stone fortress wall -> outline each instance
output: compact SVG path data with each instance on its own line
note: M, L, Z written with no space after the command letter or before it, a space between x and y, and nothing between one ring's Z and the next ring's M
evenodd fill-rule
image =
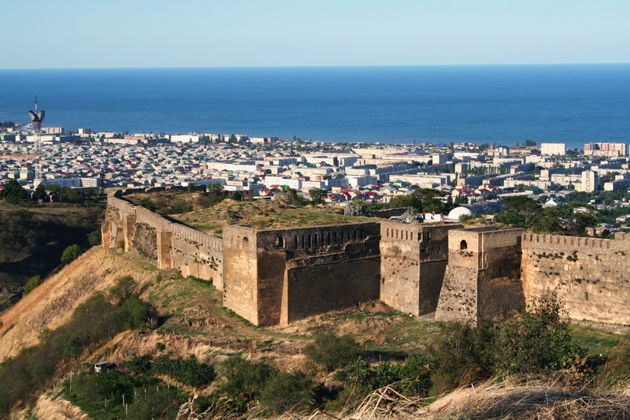
M630 325L630 234L617 234L614 239L600 239L526 233L523 236L522 279L525 296L528 300L555 291L564 304L571 318L605 324Z
M482 227L449 231L448 244L448 263L435 317L439 321L470 321L475 322L480 318L491 318L504 316L513 311L518 311L524 308L525 301L520 280L521 250L521 229L499 230L493 227Z
M101 228L103 247L110 247L122 246L125 251L134 250L148 260L156 264L159 268L168 269L177 269L185 276L192 275L202 279L211 281L219 289L223 289L223 241L219 238L171 221L140 206L135 206L127 201L113 196L108 196L108 202L106 216Z
M293 321L332 310L352 306L365 301L379 299L379 224L370 222L335 226L323 226L294 229L280 229L262 230L239 226L229 226L224 230L225 274L224 305L256 325L285 325ZM240 272L242 265L248 265L248 272Z
M530 234L518 229L499 230L495 227L465 228L460 225L421 225L385 221L301 228L261 230L239 225L225 226L222 239L171 221L128 201L110 196L102 230L103 246L108 247L122 246L126 251L133 249L160 268L181 270L182 274L209 280L223 292L223 305L256 325L266 326L289 323L309 316L379 298L393 308L417 316L435 312L436 320L458 320L475 322L480 318L491 318L524 308L525 303L555 291L566 307L569 317L575 320L608 325L630 326L630 234L620 234L613 240Z
M460 229L464 226L458 224L442 225L428 225L412 224L390 221L382 221L380 225L381 237L380 244L381 264L380 268L381 280L380 299L390 306L406 313L418 316L434 312L436 309L448 260L448 237L450 231L454 229Z

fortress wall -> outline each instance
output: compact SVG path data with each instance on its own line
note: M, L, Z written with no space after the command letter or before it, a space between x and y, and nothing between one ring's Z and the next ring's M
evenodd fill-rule
M380 269L381 277L380 297L382 301L395 309L418 316L435 311L448 259L448 232L452 229L461 228L463 225L442 225L426 226L391 221L381 223L381 238L380 243L381 265Z
M361 223L336 226L323 226L293 229L258 230L239 226L229 226L224 232L224 304L239 314L257 325L270 325L285 324L311 315L352 306L364 301L378 299L380 262L379 247L380 229L378 223ZM243 250L242 241L247 236L248 250Z
M218 289L223 290L223 241L222 239L180 224L172 224L171 228L172 260L172 267L181 271L182 275L187 276L194 276L202 279L211 281Z
M312 249L287 254L287 292L286 309L281 323L285 324L309 316L333 310L351 307L363 302L379 298L380 284L380 253L379 249L380 227L378 223L362 223L356 224L299 229L296 233L298 237L304 236L322 238L321 243L316 240ZM330 235L331 243L327 242Z
M436 313L436 321L468 321L475 322L480 318L488 319L505 316L511 312L524 308L524 298L522 285L520 281L521 239L522 229L498 230L491 228L476 228L474 229L456 230L449 232L449 258Z
M258 306L258 266L256 229L233 225L225 227L223 234L223 277L224 281L223 292L223 305L254 324L259 326Z
M526 300L531 301L555 291L567 310L568 316L574 320L625 326L630 325L630 238L620 234L615 240L605 239L583 238L554 235L544 235L525 233L523 238L522 278Z
M103 246L110 247L123 243L126 250L134 249L143 257L164 269L176 268L185 276L191 275L206 280L211 280L217 288L222 289L223 283L223 252L222 239L171 221L154 212L140 206L135 206L125 200L108 195L108 206L106 219L102 226L103 240Z

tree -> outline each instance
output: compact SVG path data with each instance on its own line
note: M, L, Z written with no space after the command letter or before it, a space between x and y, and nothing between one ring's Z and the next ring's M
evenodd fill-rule
M6 199L9 203L16 204L22 201L28 200L29 196L28 192L15 180L10 180L0 192L0 198Z
M404 207L411 208L419 212L426 212L441 213L446 210L445 204L438 198L445 195L441 191L425 188L420 188L415 190L412 194L394 197L390 202L390 207Z
M532 146L536 146L537 143L535 141L531 140L526 140L525 142L525 146L532 147Z
M323 190L310 190L309 193L311 200L313 204L323 204L325 201L326 196L327 198L327 191Z
M44 184L40 183L34 191L32 197L35 200L45 200L47 197Z
M22 295L25 296L42 283L42 281L41 276L37 275L32 277L26 282L26 283L23 288L23 292Z
M61 262L64 263L68 263L74 260L79 257L82 252L81 248L78 244L74 244L69 246L63 251L61 258Z

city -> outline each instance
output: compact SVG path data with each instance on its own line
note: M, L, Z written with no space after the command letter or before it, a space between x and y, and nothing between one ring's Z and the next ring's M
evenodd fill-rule
M448 144L384 144L308 142L297 139L284 140L276 137L249 137L245 135L200 133L178 134L125 134L113 132L95 132L86 128L68 132L61 127L44 127L40 136L15 123L2 123L0 134L0 153L3 157L0 178L2 185L13 179L28 190L34 191L39 184L84 190L117 189L145 189L202 186L219 183L225 191L245 193L254 198L268 198L288 187L308 199L314 191L322 191L322 202L332 205L345 205L355 200L385 205L397 196L404 196L419 188L439 191L449 211L444 214L423 214L415 218L428 222L459 221L459 217L495 213L501 209L501 197L526 196L540 201L545 207L567 204L567 196L579 192L590 194L587 206L577 206L576 211L591 212L614 210L615 215L592 227L590 235L608 234L630 228L630 203L628 195L623 194L630 186L630 163L626 144L615 142L587 142L582 150L567 150L566 144L525 141L522 146L499 146L495 144L454 143ZM622 192L611 199L597 199L600 192ZM35 176L38 162L41 166L41 176ZM467 209L451 212L457 205Z

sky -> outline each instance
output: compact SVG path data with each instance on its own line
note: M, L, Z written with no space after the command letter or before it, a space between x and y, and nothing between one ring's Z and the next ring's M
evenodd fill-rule
M630 0L0 0L0 68L68 68L149 67L405 65L585 63L607 63L630 62Z

